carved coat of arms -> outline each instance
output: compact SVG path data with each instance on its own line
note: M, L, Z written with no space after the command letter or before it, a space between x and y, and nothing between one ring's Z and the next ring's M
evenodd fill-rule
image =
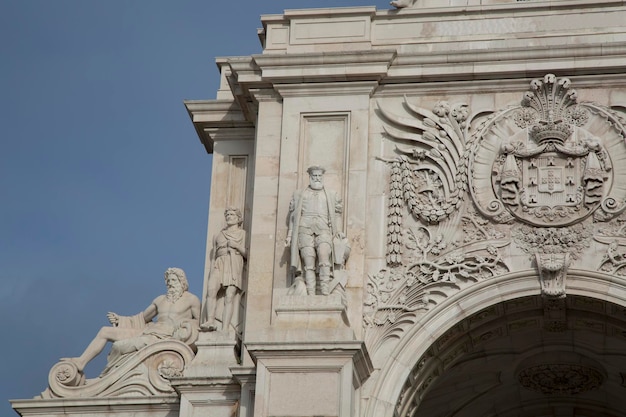
M564 119L554 120L551 112L546 115L547 120L541 120L525 131L502 143L500 155L493 164L493 188L497 191L501 201L512 215L523 221L536 225L563 225L575 222L589 215L599 205L604 194L604 184L609 178L610 165L606 157L606 152L598 140L583 134L583 140L575 138L573 126Z
M620 167L614 173L612 159L623 159L623 137L611 122L612 114L607 109L591 103L578 103L575 90L570 89L570 80L549 74L542 79L533 81L520 106L502 111L493 117L476 136L478 137L472 163L471 190L478 208L485 215L497 221L508 221L514 218L525 223L536 226L564 226L576 223L595 213L599 219L606 219L623 210L625 193L613 185L616 175L623 176L626 170Z

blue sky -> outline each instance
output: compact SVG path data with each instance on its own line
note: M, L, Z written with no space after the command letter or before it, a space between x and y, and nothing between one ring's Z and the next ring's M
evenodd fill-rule
M0 415L15 415L6 399L32 398L46 388L48 371L59 358L79 355L102 325L107 325L107 311L129 315L140 311L164 291L163 272L170 265L186 269L192 293L201 294L210 183L211 159L200 143L183 105L183 99L214 99L219 79L214 57L252 54L261 52L256 32L262 14L281 13L284 9L373 5L383 9L390 8L385 0L273 0L269 1L163 0L3 0L0 5L0 196L0 315L3 319L1 352L4 364L0 385ZM87 367L87 377L97 376L104 362L102 357Z

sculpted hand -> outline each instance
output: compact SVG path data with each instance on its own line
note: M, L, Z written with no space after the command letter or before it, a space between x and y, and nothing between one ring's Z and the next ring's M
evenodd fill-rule
M108 312L107 315L107 317L109 321L113 326L117 326L119 323L119 315L113 312Z
M291 245L291 236L287 236L285 240L285 247L290 247Z

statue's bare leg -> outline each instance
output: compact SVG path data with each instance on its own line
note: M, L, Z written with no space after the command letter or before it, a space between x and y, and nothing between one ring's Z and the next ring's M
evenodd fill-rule
M238 290L236 286L231 285L226 288L224 300L224 308L222 318L222 331L227 332L231 323L234 309L234 301Z
M132 337L137 333L137 329L127 329L115 327L102 327L98 333L82 354L82 355L76 358L67 358L61 359L72 361L77 367L79 371L82 371L89 362L99 354L102 352L108 341L114 342L123 339Z
M207 293L207 298L206 302L207 306L207 321L201 325L202 328L211 331L216 331L218 327L215 317L216 315L217 299L217 295L220 288L220 284L216 285L209 280L209 287Z
M330 244L326 243L320 243L318 249L318 256L320 284L320 290L322 295L329 295L329 289L331 270L331 249Z

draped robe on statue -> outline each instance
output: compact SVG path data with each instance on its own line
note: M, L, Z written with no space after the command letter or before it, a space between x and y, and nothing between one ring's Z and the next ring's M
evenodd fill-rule
M220 232L215 238L214 242L215 254L215 260L211 272L212 279L216 279L224 287L233 285L242 291L242 279L244 263L244 259L241 253L237 250L229 251L228 241L243 247L245 244L245 231L242 229L224 230Z

